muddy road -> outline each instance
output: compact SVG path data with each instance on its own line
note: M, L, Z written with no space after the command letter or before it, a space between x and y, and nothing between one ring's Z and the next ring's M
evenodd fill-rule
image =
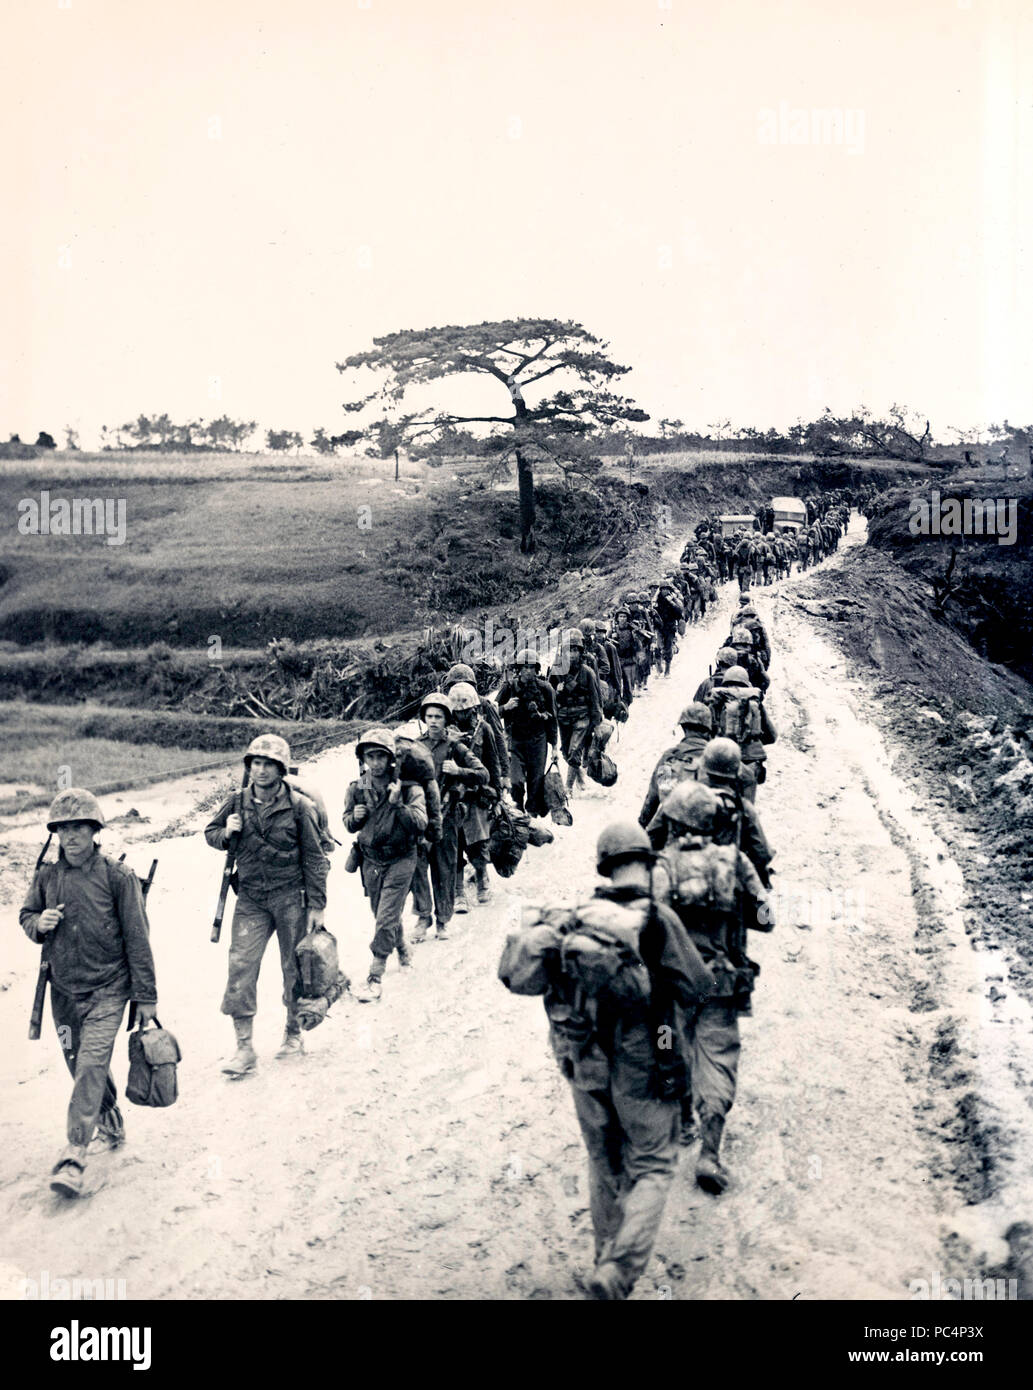
M378 1006L342 1000L294 1064L272 1059L283 1028L276 953L266 955L255 1034L260 1068L243 1082L226 1082L218 1065L232 1050L232 1024L220 1014L228 934L217 948L208 939L222 859L203 843L201 813L153 849L161 862L150 905L162 1020L181 1040L180 1103L165 1112L126 1107L127 1146L90 1163L103 1185L75 1205L50 1196L45 1179L61 1145L69 1082L49 1018L40 1043L25 1038L37 956L16 923L32 831L9 831L5 888L8 942L1 985L0 1271L9 1295L23 1278L124 1279L129 1298L578 1298L591 1254L585 1163L569 1094L550 1056L541 1001L511 997L495 979L503 937L526 899L568 903L592 891L595 836L610 819L636 817L655 758L676 738L675 718L704 676L736 602L728 585L713 610L681 640L670 679L654 678L612 747L621 774L615 788L574 800L575 825L527 856L512 880L493 879L494 901L455 919L450 941L415 947L415 969L403 978L392 959ZM947 849L930 830L867 713L872 696L810 621L782 596L795 580L755 594L773 644L771 711L779 733L758 805L776 853L776 930L750 947L763 966L744 1036L739 1095L727 1127L728 1194L711 1199L692 1184L693 1149L685 1151L652 1262L635 1298L909 1298L911 1281L985 1275L1004 1266L1008 1225L1033 1215L1033 1178L1015 1156L1033 1152L1033 1118L1026 1097L1033 1068L1033 1020L991 953L973 951L958 907L964 885ZM372 923L356 876L345 874L340 850L331 871L327 920L353 981L365 976ZM151 819L133 831L120 826L103 840L146 871L154 831L183 810L173 791L123 795ZM356 761L350 745L305 766L337 816ZM125 1081L125 1041L118 1041L115 1080ZM864 538L855 516L847 544Z

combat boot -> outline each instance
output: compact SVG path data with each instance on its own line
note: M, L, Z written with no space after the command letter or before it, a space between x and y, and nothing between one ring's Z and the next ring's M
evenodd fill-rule
M697 1183L704 1191L718 1196L726 1190L730 1177L719 1159L719 1150L725 1122L725 1116L701 1110L700 1123L703 1140L701 1151L697 1161L695 1173Z
M488 879L487 865L481 864L477 864L475 870L476 874L477 894L477 899L478 903L485 903L491 900L491 891Z
M413 966L412 956L409 947L409 943L402 938L397 948L397 952L400 968L403 970L411 970Z
M691 1097L684 1097L681 1102L681 1109L679 1142L682 1147L688 1147L699 1137L693 1112Z
M624 1279L619 1268L615 1263L607 1261L599 1264L588 1282L587 1289L590 1298L599 1301L623 1301L628 1297Z
M416 926L411 935L411 944L420 944L425 941L432 924L430 918L419 917Z
M223 1073L233 1078L244 1076L255 1068L257 1058L252 1045L252 1033L253 1021L251 1017L234 1017L233 1021L237 1044L237 1049L234 1055L222 1068Z
M454 911L458 913L467 913L469 910L469 906L466 896L464 882L457 882L454 903Z
M299 1058L304 1055L304 1048L303 1041L300 1031L292 1031L288 1025L283 1038L275 1057L281 1060L286 1059Z
M117 1149L125 1143L125 1129L124 1120L119 1108L115 1105L101 1113L93 1140L88 1147L88 1152L94 1153Z
M382 979L386 966L386 958L374 956L365 986L360 988L354 992L354 997L360 1002L378 1002L382 995Z
M86 1165L86 1146L69 1145L64 1151L52 1170L54 1177L50 1184L51 1190L63 1196L72 1197L78 1196L82 1191L84 1170Z

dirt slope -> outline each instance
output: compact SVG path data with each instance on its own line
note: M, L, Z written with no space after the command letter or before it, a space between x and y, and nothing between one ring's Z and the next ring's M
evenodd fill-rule
M570 902L591 891L594 837L611 818L636 816L649 772L725 632L734 597L727 588L714 615L684 638L671 675L638 701L615 749L621 778L612 792L575 802L576 826L527 858L512 881L495 883L495 902L457 920L453 941L419 946L411 977L390 966L380 1006L341 1001L292 1071L272 1059L281 1025L275 958L267 957L256 1030L261 1065L254 1079L226 1084L217 1071L231 1044L230 1022L218 1014L227 950L207 942L219 862L197 833L205 816L187 817L179 837L162 841L151 913L163 1018L183 1043L182 1101L170 1111L129 1110L127 1148L104 1160L109 1182L88 1201L62 1208L46 1193L44 1175L60 1144L68 1083L54 1037L24 1041L36 955L9 920L12 970L0 995L4 1120L0 1150L0 1260L7 1277L125 1277L129 1297L576 1298L591 1246L583 1155L568 1093L550 1057L541 1002L510 997L494 977L504 933L528 897ZM1031 1150L1033 1118L1024 1099L1033 1062L1030 1010L1013 990L991 988L986 970L1002 975L998 957L971 950L957 906L963 886L956 866L892 771L879 731L864 717L870 696L808 618L767 589L758 598L774 644L772 714L781 733L760 805L778 854L779 926L752 949L762 965L727 1142L736 1185L716 1202L693 1187L686 1154L640 1298L907 1298L910 1280L1010 1268L1004 1231L1033 1212L1033 1181L1015 1157ZM329 920L352 978L364 974L371 922L356 879L337 857L331 879ZM336 806L355 764L351 747L327 752L309 769ZM24 832L8 849L5 895L20 890L31 845ZM151 855L144 826L130 856L144 868ZM124 1043L119 1043L116 1078L125 1080ZM160 797L141 805L158 823Z

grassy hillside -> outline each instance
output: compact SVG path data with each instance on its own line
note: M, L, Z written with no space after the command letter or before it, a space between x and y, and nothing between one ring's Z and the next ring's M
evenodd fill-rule
M20 643L104 641L126 647L162 640L176 646L204 648L213 634L228 646L263 645L274 636L353 638L448 621L473 607L515 599L589 557L608 538L619 546L633 538L643 490L615 480L602 484L602 495L569 491L554 480L539 487L539 554L530 559L519 554L516 492L487 487L483 465L434 469L409 464L396 484L391 465L352 460L283 460L232 455L128 457L104 454L9 462L0 468L0 505L11 521L0 537L0 637ZM125 505L126 543L112 546L104 536L20 534L16 523L21 499L38 499L44 488L55 498L107 499Z

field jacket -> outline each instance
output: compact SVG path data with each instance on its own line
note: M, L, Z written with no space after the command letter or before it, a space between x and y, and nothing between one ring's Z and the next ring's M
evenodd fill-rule
M48 948L52 983L60 992L81 997L104 987L124 984L127 997L143 1004L156 1002L155 973L141 889L135 872L95 849L82 866L73 867L60 852L57 864L45 864L34 877L20 913L20 924L31 942L51 942ZM39 916L45 909L64 904L64 916L55 931L41 936L38 930Z

